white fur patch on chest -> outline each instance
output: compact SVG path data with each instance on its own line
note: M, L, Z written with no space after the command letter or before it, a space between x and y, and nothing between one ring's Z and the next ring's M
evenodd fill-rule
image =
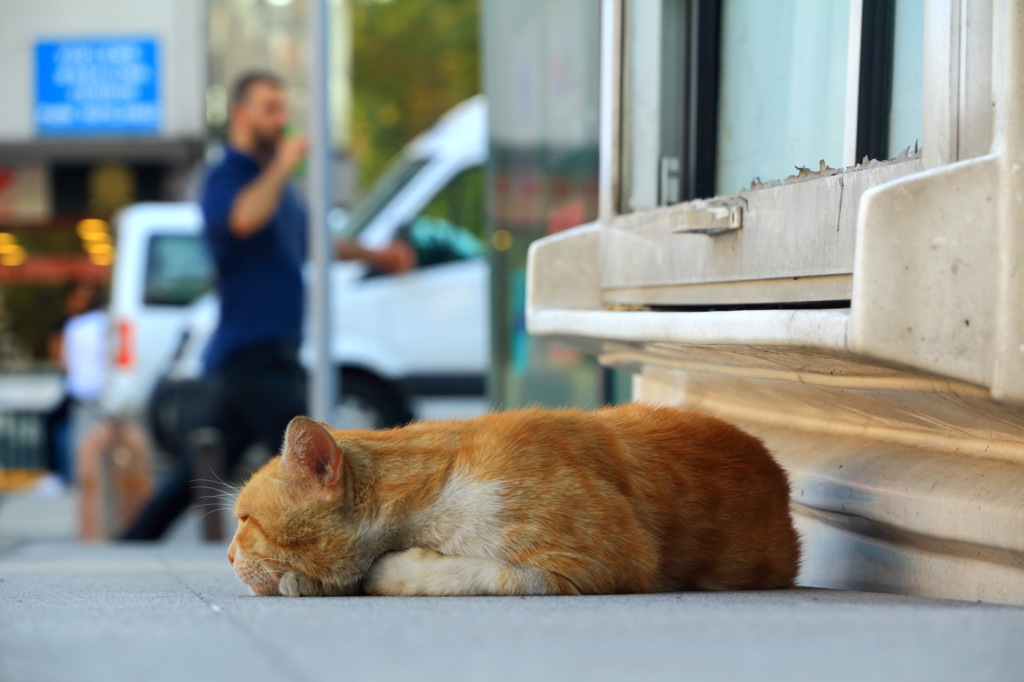
M501 520L504 484L500 482L489 482L474 480L460 473L455 473L449 479L433 504L414 515L414 525L417 529L417 539L445 554L456 556L473 556L501 560L504 554L501 538L504 529Z

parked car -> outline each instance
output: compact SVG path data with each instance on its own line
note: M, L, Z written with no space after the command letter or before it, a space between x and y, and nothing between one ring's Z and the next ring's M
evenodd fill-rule
M489 358L489 266L484 257L429 263L404 274L384 275L357 261L335 262L330 268L332 314L331 357L342 382L334 424L343 427L375 427L446 416L468 416L486 409L485 379ZM117 414L160 414L160 404L148 410L147 403L159 379L186 381L200 374L200 356L217 322L217 297L211 290L213 268L202 237L202 215L193 203L145 203L126 208L116 218L118 257L113 277L110 309L115 337L110 380L103 400L106 411ZM332 213L332 230L337 236L357 240L367 247L382 247L412 226L433 221L464 234L483 233L483 167L487 154L485 101L480 96L462 103L408 145L352 214ZM311 354L306 346L300 354L307 363Z

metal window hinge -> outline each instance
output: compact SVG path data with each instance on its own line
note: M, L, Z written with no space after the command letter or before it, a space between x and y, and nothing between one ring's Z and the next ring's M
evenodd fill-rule
M712 235L742 229L742 206L704 206L684 209L673 231L683 233L691 233Z
M659 205L665 206L674 204L680 202L681 186L681 167L680 158L665 156L661 158L659 197Z

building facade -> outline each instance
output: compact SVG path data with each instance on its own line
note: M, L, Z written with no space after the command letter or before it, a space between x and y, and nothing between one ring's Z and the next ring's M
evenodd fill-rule
M538 337L568 339L597 352L603 364L632 371L636 399L701 410L740 425L764 440L790 474L793 513L804 543L800 584L1024 604L1024 321L1024 245L1022 223L1024 11L1013 1L788 2L602 0L599 219L535 244L528 267L527 328Z
M179 201L193 198L208 154L215 150L226 128L229 86L241 72L255 68L274 70L289 82L295 127L305 128L307 56L305 0L147 0L98 0L87 5L69 0L9 0L0 7L0 80L4 85L5 104L0 110L0 285L4 288L0 310L0 365L45 358L45 336L62 314L62 286L75 280L107 284L117 247L108 222L121 207L144 201ZM348 6L344 0L331 0L331 104L339 204L350 201L353 184L349 155L350 53Z

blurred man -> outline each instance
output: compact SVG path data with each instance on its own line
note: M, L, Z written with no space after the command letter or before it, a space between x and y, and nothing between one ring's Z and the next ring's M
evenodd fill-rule
M307 213L290 178L306 156L307 143L303 137L286 135L289 116L284 82L270 72L251 72L236 80L230 99L229 133L222 161L209 171L200 195L206 239L215 263L221 310L219 324L203 356L205 372L218 392L219 413L213 422L220 433L224 470L230 473L250 445L261 442L271 453L277 451L290 418L305 412L305 374L298 361L305 299L302 268L306 255ZM194 457L182 457L176 471L123 537L130 540L158 539L193 499L192 481L197 478L213 478L218 472L194 471ZM368 250L346 240L335 247L339 257L364 259L374 268L390 272L409 270L415 263L411 247L398 243L380 251Z
M288 112L285 85L275 74L255 71L239 78L233 88L230 105L229 134L222 161L210 170L202 190L201 203L205 225L205 237L214 259L221 310L219 324L204 355L205 372L218 386L221 410L216 420L226 471L232 471L248 446L260 442L272 453L278 448L290 418L305 412L305 374L298 361L305 297L302 268L306 253L306 211L290 178L307 153L305 138L286 135ZM193 463L184 457L176 472L125 535L125 539L157 539L192 500Z

